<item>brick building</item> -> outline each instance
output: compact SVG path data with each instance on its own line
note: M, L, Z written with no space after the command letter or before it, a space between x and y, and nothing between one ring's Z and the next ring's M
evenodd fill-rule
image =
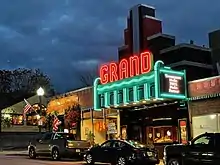
M160 60L164 61L165 65L169 66L176 70L186 70L187 76L188 81L209 77L216 74L216 67L213 67L213 63L212 59L211 50L203 45L201 46L197 45L196 46L192 40L188 43L181 43L176 45L175 36L163 33L162 22L160 19L156 18L156 13L155 8L147 5L140 4L131 8L127 20L127 27L124 31L124 45L118 48L118 56L119 60L123 58L127 58L134 54L138 54L146 50L150 50L154 56L154 61ZM213 49L219 50L217 42L211 42L213 40L217 41L217 39L220 33L215 32L214 34L210 33L210 45L213 45Z
M192 125L192 133L193 137L205 132L219 132L220 130L220 76L217 76L208 78L204 79L201 79L189 82L188 87L190 101L189 99L189 110L191 115Z
M217 74L220 75L220 30L216 30L209 33L209 45L211 49L213 61L214 65L217 70Z
M204 46L195 45L194 42L176 44L175 36L163 33L162 22L160 19L156 18L155 8L150 6L140 4L131 8L127 20L127 26L124 32L124 45L118 48L118 59L127 59L134 54L137 55L141 52L147 50L151 51L155 62L158 60L162 60L166 66L168 66L175 70L185 70L186 72L187 81L189 81L209 77L216 75L216 69L213 65L211 53L210 49ZM151 110L134 111L135 105L132 110L124 109L121 112L121 125L129 125L128 132L130 138L138 137L141 141L146 142L148 141L148 130L145 129L150 126L155 127L162 135L167 127L165 126L171 126L178 127L177 122L178 119L186 119L188 128L190 127L188 108L187 102L184 102L183 107L180 106L181 102L180 100L173 100L165 106L157 106ZM171 132L177 136L178 132ZM153 101L151 107L156 105ZM173 118L170 121L166 118ZM188 136L190 139L190 130Z

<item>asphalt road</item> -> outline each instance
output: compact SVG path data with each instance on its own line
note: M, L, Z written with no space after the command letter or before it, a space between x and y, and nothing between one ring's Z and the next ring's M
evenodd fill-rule
M27 158L29 157L23 156L14 156L4 155L0 155L0 165L82 165L85 163L83 162L79 162L79 161L77 162L73 160L68 160L56 161L52 161L48 158L39 158L34 160Z
M82 161L71 160L66 159L62 159L62 161L53 161L49 158L44 158L30 159L26 156L15 156L0 154L0 165L84 165L86 164ZM162 161L159 165L163 165Z

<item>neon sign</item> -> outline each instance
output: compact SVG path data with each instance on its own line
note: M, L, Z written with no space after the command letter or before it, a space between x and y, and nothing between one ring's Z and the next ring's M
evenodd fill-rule
M152 70L153 66L153 57L151 52L147 51L142 53L138 56L136 55L132 56L128 59L122 59L118 64L114 62L113 62L109 64L102 65L100 68L100 80L101 84L105 84L111 82L113 82L127 78L137 76L137 75L149 73Z

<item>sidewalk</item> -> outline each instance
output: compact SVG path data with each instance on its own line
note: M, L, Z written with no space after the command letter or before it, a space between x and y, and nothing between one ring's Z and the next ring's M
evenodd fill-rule
M26 150L22 150L24 151L0 151L0 154L3 155L10 155L23 156L27 156L28 155L28 151Z

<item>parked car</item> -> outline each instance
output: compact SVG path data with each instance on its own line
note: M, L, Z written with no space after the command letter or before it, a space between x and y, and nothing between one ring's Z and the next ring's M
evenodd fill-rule
M153 148L147 147L147 146L136 141L131 140L127 141L117 140L109 140L98 146L91 147L86 153L84 157L87 164L94 164L95 162L104 163L108 163L121 165L132 164L149 164L154 165L159 163L159 160L157 151Z
M220 163L220 133L205 133L196 137L185 145L170 145L165 147L164 150L164 164L167 165L201 165L205 164L212 165L219 165Z
M36 158L38 156L50 156L54 160L58 160L63 157L67 157L70 158L74 157L79 158L83 158L84 153L89 149L90 145L90 143L86 141L80 140L76 140L74 135L73 134L58 132L55 133L49 132L42 134L42 137L34 139L35 140L30 141L29 145L28 146L29 157L32 159Z

